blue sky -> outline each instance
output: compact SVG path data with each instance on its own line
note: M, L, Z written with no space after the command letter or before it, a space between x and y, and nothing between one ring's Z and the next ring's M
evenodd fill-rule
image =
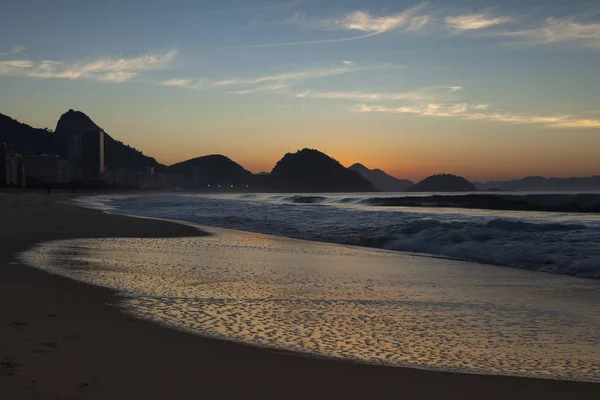
M527 175L575 176L600 174L600 78L600 4L596 1L505 1L469 0L417 2L411 1L319 1L313 0L263 1L41 1L4 1L0 18L0 111L34 126L54 128L59 115L71 108L87 112L105 131L168 164L212 152L226 154L252 171L270 170L283 153L305 147L319 148L346 164L357 162L386 170L400 177L419 179L432 173L450 172L481 180L512 178Z

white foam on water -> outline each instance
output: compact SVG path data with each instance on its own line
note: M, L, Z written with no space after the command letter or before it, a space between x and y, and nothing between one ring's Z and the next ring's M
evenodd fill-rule
M185 221L207 225L303 239L421 253L470 261L591 278L600 278L600 214L590 214L423 208L376 207L357 205L374 194L314 195L243 194L226 196L189 195L125 196L93 197L87 201L111 207L111 211L135 215ZM574 201L596 203L597 195L529 195L539 203L550 203Z

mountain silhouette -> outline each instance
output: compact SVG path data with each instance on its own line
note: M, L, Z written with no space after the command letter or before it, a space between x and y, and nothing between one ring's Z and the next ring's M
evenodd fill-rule
M362 175L366 179L372 183L378 190L385 192L401 192L414 185L414 182L407 180L402 180L394 177L386 173L380 169L374 169L372 170L359 163L355 163L347 169L355 171Z
M476 187L470 182L464 178L459 176L448 174L440 174L428 177L407 189L407 191L416 192L459 192L476 191Z
M248 185L252 183L254 178L253 174L245 169L240 165L225 156L216 154L195 158L172 165L166 168L166 172L170 173L183 175L186 179L189 186L196 187L204 187L208 185L215 187L219 185L234 185L234 187L241 185Z
M342 192L365 191L378 191L375 187L366 179L357 172L347 169L334 159L319 151L312 149L304 149L294 153L287 153L275 166L270 175L270 183L274 189L285 191L314 192Z
M37 129L13 119L3 114L0 114L0 142L5 142L10 144L15 152L25 154L57 153L58 148L51 131L44 129Z
M409 187L410 181L397 179L378 169L371 170L358 163L347 169L335 160L316 150L305 149L293 154L286 154L277 164L271 174L264 172L254 175L225 156L215 155L196 158L167 167L159 163L153 158L145 155L140 151L117 140L105 132L105 166L109 169L121 168L142 171L147 167L155 167L155 172L168 172L182 175L184 180L196 184L206 181L232 181L224 184L252 184L254 190L310 191L433 191L437 192L482 190L499 191L593 191L600 190L600 176L565 178L549 178L534 176L508 181L476 182L474 186L464 178L452 175L435 175ZM23 154L59 154L66 158L64 141L65 137L77 132L101 129L92 119L82 112L70 110L59 117L55 132L47 128L41 129L32 127L0 113L0 142L7 142L15 152Z
M66 152L64 139L67 135L81 131L100 129L87 115L78 111L70 110L61 116L57 124L55 132L45 129L37 129L13 119L0 113L0 142L6 142L10 144L15 152L25 154L60 154L66 157ZM153 158L146 156L141 152L113 138L105 132L105 164L107 168L121 168L142 170L146 167L152 167L165 168Z
M68 134L75 134L79 132L97 130L101 129L98 125L93 122L86 114L80 111L76 111L72 109L61 115L56 125L55 133L59 135Z
M105 148L105 166L109 169L118 168L142 170L146 167L154 167L158 170L163 170L164 166L151 157L144 155L142 152L115 139L105 132L104 144ZM101 129L91 118L81 111L70 110L59 117L57 124L55 134L58 140L62 137L79 132Z

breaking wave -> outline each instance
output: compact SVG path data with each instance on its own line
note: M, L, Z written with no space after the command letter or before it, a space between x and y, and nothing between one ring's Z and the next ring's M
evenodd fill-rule
M365 202L373 201L371 197L349 196L260 195L256 198L216 197L194 195L97 197L90 200L95 205L102 204L114 211L129 214L187 221L200 224L303 239L418 253L498 265L592 278L600 278L600 215L588 213L576 213L475 210L456 210L449 212L435 207L401 208L364 206ZM596 207L599 195L522 195L519 197L552 207L576 203L581 207Z
M379 197L364 199L361 203L374 206L430 207L459 208L532 211L559 212L600 212L600 195L594 194L565 194L505 195L470 194L466 195L443 195L400 197Z
M276 202L303 204L325 203L330 204L355 204L364 206L385 207L413 207L478 209L555 212L600 213L600 195L592 193L585 194L465 194L443 195L407 195L383 197L379 196L357 197L347 197L342 195L320 196L303 195L283 196L270 196L268 200ZM249 195L245 194L238 197L240 199L249 199ZM255 195L251 198L261 199Z

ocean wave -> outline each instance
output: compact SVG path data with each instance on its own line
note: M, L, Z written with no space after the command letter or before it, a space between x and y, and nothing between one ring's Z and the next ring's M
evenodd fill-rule
M403 207L426 208L457 208L470 209L543 212L596 213L600 213L600 194L593 193L571 194L490 194L486 193L470 194L428 194L424 195L402 194L385 194L369 196L350 196L343 194L287 194L269 194L238 194L235 199L244 200L267 201L275 203L290 204L356 205L367 207Z
M114 198L109 202L113 210L129 214L187 221L206 225L295 238L418 253L464 260L592 278L600 278L600 220L590 214L533 213L514 211L504 211L501 218L496 211L437 213L432 209L420 211L393 210L364 207L326 206L304 207L303 204L328 204L332 198L326 196L284 195L276 202L269 196L266 201L236 199L232 200L210 198L199 196L154 196ZM349 196L339 196L335 199L357 198Z
M291 202L297 204L310 204L321 203L327 200L327 197L321 196L307 196L298 195L294 196L291 196L283 199L284 201Z
M467 195L442 195L399 197L374 197L361 200L361 204L374 206L403 207L423 207L466 208L501 210L538 211L547 212L600 212L600 194L564 194L552 195L548 194L534 195L511 195L469 194Z
M496 219L485 223L446 223L435 221L418 221L410 224L395 235L381 236L374 238L362 238L363 243L386 249L424 253L477 262L592 278L600 278L600 249L597 244L600 236L597 230L592 230L584 226L552 224L534 224L500 219Z

